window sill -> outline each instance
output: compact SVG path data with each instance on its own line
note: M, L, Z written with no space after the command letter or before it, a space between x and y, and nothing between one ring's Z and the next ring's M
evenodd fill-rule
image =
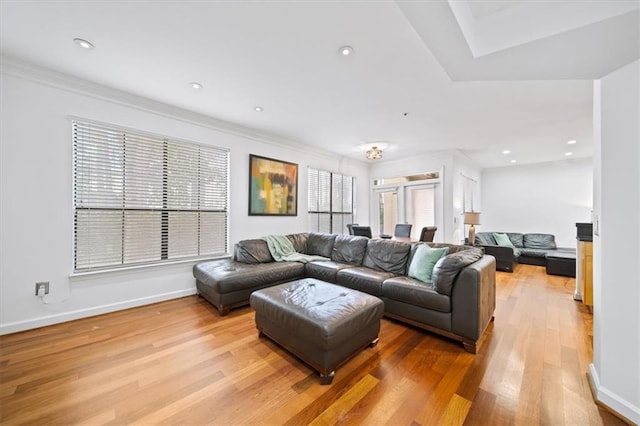
M70 279L98 276L113 274L124 273L132 271L137 271L161 269L172 266L187 264L194 264L207 261L222 259L227 259L233 257L230 255L224 255L222 256L207 258L189 259L179 260L161 263L143 265L127 266L116 268L97 270L82 272L74 272L69 275Z

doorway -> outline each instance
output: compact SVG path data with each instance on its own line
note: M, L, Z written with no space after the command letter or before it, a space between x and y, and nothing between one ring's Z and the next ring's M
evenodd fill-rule
M439 203L437 201L441 195L439 182L407 182L391 185L382 184L374 187L373 207L374 213L372 223L374 234L393 234L395 225L399 223L408 223L412 224L411 238L417 240L423 227L428 226L437 226L442 230L442 216L437 207Z

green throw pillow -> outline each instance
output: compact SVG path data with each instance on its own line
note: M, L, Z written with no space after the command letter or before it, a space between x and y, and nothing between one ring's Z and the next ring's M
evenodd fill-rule
M509 238L506 234L497 233L493 233L493 236L499 246L502 246L515 248L515 247Z
M448 252L448 247L440 248L432 248L425 244L420 244L417 248L409 267L408 276L424 282L431 283L433 268L440 258L444 257Z

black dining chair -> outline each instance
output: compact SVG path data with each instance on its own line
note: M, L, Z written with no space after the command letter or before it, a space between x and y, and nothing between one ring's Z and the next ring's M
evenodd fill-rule
M352 225L353 235L358 236L366 236L364 237L372 238L372 234L371 227L369 226L358 226L354 225L353 227Z
M436 230L437 232L437 227L433 226L428 226L422 228L419 240L425 242L433 242L435 234Z
M411 233L412 225L413 224L396 224L395 227L394 233L394 237L409 238Z
M346 226L348 230L348 234L350 235L354 235L353 232L353 226L358 226L358 224L357 223L354 223L350 224L346 224Z

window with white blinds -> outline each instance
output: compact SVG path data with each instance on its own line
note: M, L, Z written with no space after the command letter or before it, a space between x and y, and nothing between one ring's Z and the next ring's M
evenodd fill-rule
M354 196L354 177L339 174L317 169L308 168L308 208L309 230L313 232L330 233L347 233L346 225L353 222L354 216L353 212Z
M74 270L78 272L116 268L124 266L158 263L191 258L208 257L227 254L229 152L224 149L165 138L100 123L72 120L74 156Z

